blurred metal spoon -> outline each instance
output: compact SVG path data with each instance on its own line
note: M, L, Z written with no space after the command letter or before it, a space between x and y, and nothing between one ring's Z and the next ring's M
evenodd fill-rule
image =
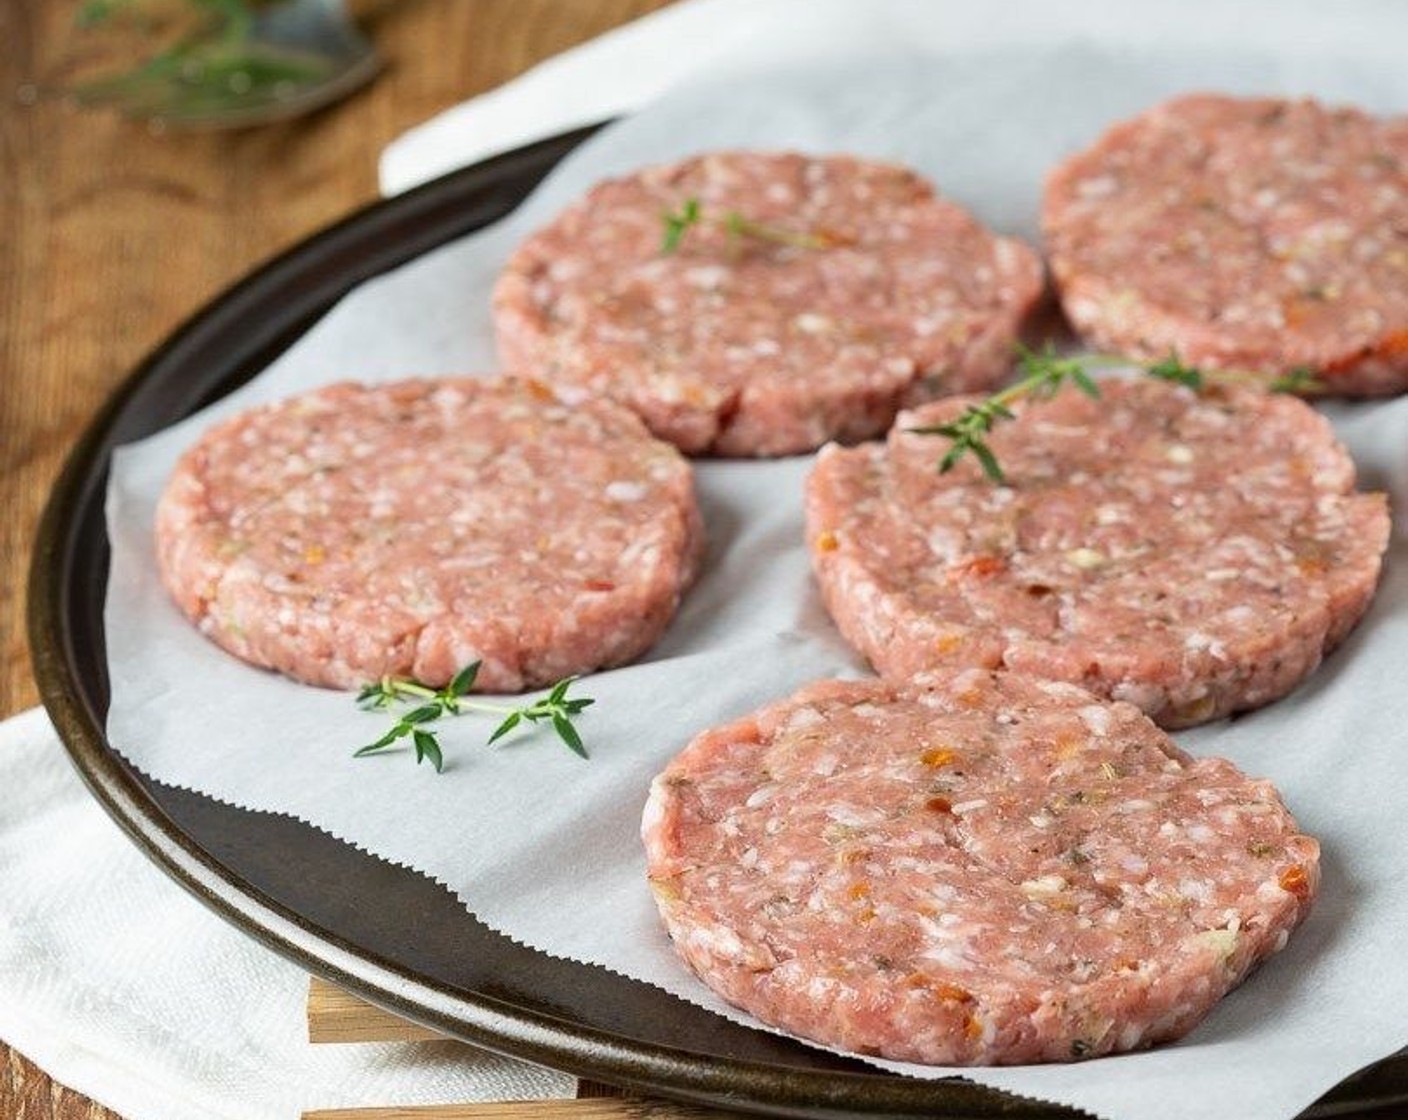
M112 106L125 114L174 125L210 128L243 127L301 114L336 101L364 85L382 68L375 49L350 21L340 0L280 0L255 7L247 4L226 4L226 22L217 35L192 38L162 53L127 74L86 83L72 91L81 104Z

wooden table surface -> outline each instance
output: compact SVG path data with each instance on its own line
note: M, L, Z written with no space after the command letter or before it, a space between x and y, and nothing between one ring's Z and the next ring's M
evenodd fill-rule
M23 620L28 554L38 516L65 454L101 402L138 360L190 314L258 263L376 197L377 154L397 134L451 105L504 82L541 59L663 5L666 0L372 0L351 5L388 63L376 83L337 106L300 120L233 133L160 133L105 113L81 112L43 94L90 48L73 26L79 0L0 0L0 566L0 718L38 702L26 650ZM0 1044L0 1116L10 1120L112 1118L117 1115L54 1083L21 1055Z

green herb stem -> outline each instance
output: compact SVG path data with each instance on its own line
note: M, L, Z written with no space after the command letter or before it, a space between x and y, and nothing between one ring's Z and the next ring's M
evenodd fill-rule
M726 233L730 247L736 249L739 240L745 238L808 250L824 249L836 243L836 239L817 233L796 231L751 219L736 210L728 210L717 216L706 213L698 197L690 197L685 200L677 210L661 212L662 228L661 255L669 255L677 252L690 229L705 224L715 225Z
M1143 367L1145 375L1158 379L1184 385L1197 391L1218 385L1259 388L1275 394L1315 394L1323 391L1325 386L1308 367L1297 367L1284 374L1270 375L1244 369L1204 369L1186 364L1173 352L1159 362ZM1110 364L1128 365L1127 361L1114 356L1102 356L1089 360Z
M558 681L547 695L530 704L516 706L469 700L464 697L475 681L481 662L475 661L460 671L444 688L438 689L413 680L388 676L364 687L357 695L357 704L365 710L385 710L395 704L416 702L380 738L354 752L354 757L363 757L384 751L403 739L409 739L418 763L429 760L438 773L445 766L437 732L423 726L443 717L477 712L504 716L486 742L493 744L524 723L549 722L560 740L577 756L589 757L573 719L594 702L593 698L567 696L575 676Z
M1019 361L1025 373L1023 378L976 405L971 405L955 420L946 424L908 429L915 434L946 436L952 444L939 465L940 474L953 469L965 454L973 454L990 481L1000 485L1006 482L1005 476L986 437L998 423L1016 418L1010 407L1025 396L1040 399L1052 396L1067 381L1073 381L1080 390L1093 398L1099 398L1099 389L1079 359L1059 357L1050 344L1039 354L1018 343Z
M972 454L989 480L1000 485L1007 480L986 437L998 423L1016 418L1010 407L1021 398L1047 399L1070 381L1090 397L1099 399L1099 388L1088 372L1091 367L1133 365L1128 360L1115 355L1095 355L1084 358L1060 357L1049 342L1039 354L1018 343L1018 359L1025 376L976 405L969 405L957 419L946 424L910 428L910 433L946 436L952 443L937 468L947 474L966 454ZM1167 357L1142 369L1145 376L1185 386L1200 392L1212 385L1244 385L1261 387L1272 393L1315 393L1324 388L1311 371L1302 367L1272 378L1245 370L1205 370L1185 364L1174 352Z

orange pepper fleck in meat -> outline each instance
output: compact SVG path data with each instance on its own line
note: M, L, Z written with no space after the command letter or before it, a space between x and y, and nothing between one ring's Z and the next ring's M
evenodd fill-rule
M1278 878L1278 885L1284 890L1302 899L1308 898L1310 891L1310 881L1303 865L1295 864L1283 871Z

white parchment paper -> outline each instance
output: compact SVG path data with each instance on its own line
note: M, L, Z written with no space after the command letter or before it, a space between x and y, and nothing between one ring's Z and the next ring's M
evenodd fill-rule
M113 693L109 737L146 774L243 806L290 814L446 884L486 923L533 947L621 972L738 1019L679 965L660 928L644 880L637 822L649 779L695 732L786 694L808 679L865 672L834 631L811 584L802 539L801 486L811 460L698 463L697 480L710 543L703 574L665 638L640 664L592 676L581 687L599 700L580 723L593 755L584 763L545 734L484 750L489 721L461 717L441 732L451 766L442 777L398 754L353 761L350 750L378 735L386 717L357 712L348 695L304 687L245 665L214 648L181 618L157 582L151 539L154 504L176 456L220 416L329 381L494 369L487 292L510 247L598 178L722 145L853 152L909 162L999 230L1033 238L1044 170L1112 122L1172 93L1195 88L1316 95L1388 112L1408 110L1408 71L1343 57L1302 55L1294 61L1207 52L1113 53L1077 46L1053 50L852 59L692 87L613 127L572 155L511 219L360 287L257 380L189 421L117 453L107 505L113 557L106 616ZM966 1072L976 1081L1130 1120L1225 1116L1287 1118L1355 1069L1408 1043L1408 976L1397 943L1408 923L1408 688L1408 544L1398 532L1374 609L1348 642L1291 698L1241 719L1177 736L1189 751L1222 754L1279 785L1302 824L1324 844L1324 896L1293 940L1180 1045L1086 1064ZM1408 398L1380 404L1327 406L1360 466L1363 486L1390 489L1399 521L1408 510ZM956 1071L887 1064L905 1074L936 1078Z

